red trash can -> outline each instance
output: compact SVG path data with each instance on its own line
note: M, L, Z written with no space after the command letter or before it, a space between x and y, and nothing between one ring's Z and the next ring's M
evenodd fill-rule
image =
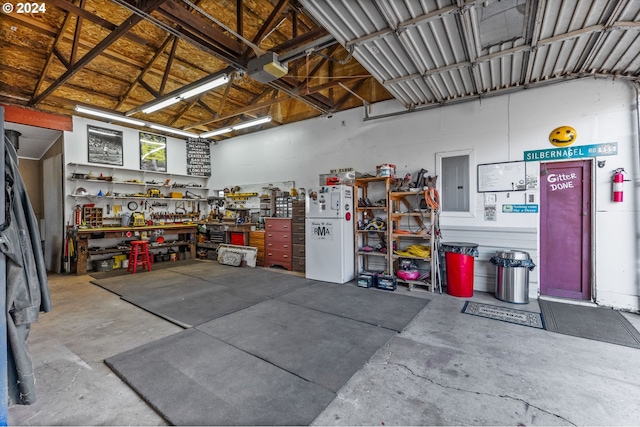
M464 242L452 242L450 243L442 243L441 247L445 253L446 273L446 281L447 293L453 296L460 297L473 297L474 267L474 257L478 255L477 248L479 244Z

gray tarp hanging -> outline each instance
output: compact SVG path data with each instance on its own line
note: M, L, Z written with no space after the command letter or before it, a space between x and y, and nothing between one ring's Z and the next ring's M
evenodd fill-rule
M52 307L37 221L27 194L25 186L17 168L17 154L14 148L5 138L5 174L7 210L7 222L0 232L0 250L6 255L6 292L7 348L8 404L33 404L36 400L34 372L27 342L31 324L38 320L39 311L48 312Z

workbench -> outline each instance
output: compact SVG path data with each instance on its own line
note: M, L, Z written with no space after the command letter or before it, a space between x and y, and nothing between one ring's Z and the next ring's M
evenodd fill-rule
M196 246L207 249L215 249L221 243L226 243L238 245L249 245L249 235L253 224L235 224L235 222L215 221L201 221L197 224L203 226Z
M166 243L155 246L150 246L150 249L178 246L187 246L193 260L196 256L195 236L197 232L198 224L169 224L164 225L117 227L106 227L81 229L76 230L76 250L77 256L71 264L71 271L78 275L86 274L88 259L91 254L98 255L113 253L129 253L128 249L109 249L89 250L91 240L114 238L125 241L140 240L142 232L146 232L148 237L152 237L155 232L160 231L165 235L177 234L179 237L179 242L175 243Z

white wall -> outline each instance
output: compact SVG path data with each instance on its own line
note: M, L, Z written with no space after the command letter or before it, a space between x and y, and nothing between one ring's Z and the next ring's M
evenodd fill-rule
M222 188L233 185L293 180L298 187L318 186L318 176L336 168L351 167L360 172L374 172L377 164L388 163L396 164L398 176L424 168L436 174L436 153L473 149L474 173L476 164L523 160L523 151L552 148L547 138L552 129L564 125L574 126L579 134L576 146L618 141L619 155L599 158L606 161L606 167L594 170L594 238L596 245L594 260L595 297L599 304L639 311L638 250L638 189L638 131L635 108L636 94L631 84L623 81L583 79L481 100L376 120L363 121L363 109L354 109L326 118L318 118L223 141L212 147L212 176L208 188ZM498 212L496 222L485 222L483 211L483 194L473 192L475 214L467 217L441 216L441 224L445 238L464 235L464 230L473 230L473 235L482 248L478 263L485 262L496 249L495 233L510 232L522 235L522 239L509 242L501 249L518 248L529 251L538 265L538 234L539 216L535 214L509 214ZM622 166L633 183L627 183L624 203L611 203L611 171ZM494 278L485 264L477 269L475 289L491 290ZM524 192L498 193L498 206L504 203L524 203ZM397 109L395 101L373 106L373 115ZM530 295L535 298L539 292L537 268L531 275ZM526 165L537 169L536 161Z
M125 127L114 124L73 116L73 132L65 132L64 139L65 161L68 163L76 163L87 164L88 160L87 125L122 131L123 133L123 166L118 168L139 170L140 162L139 130ZM186 143L184 139L180 139L167 137L167 173L181 174L186 175ZM152 129L146 133L155 133Z

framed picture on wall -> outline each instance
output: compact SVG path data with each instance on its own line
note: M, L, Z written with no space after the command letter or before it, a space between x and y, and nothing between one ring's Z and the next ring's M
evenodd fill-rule
M166 172L167 168L166 137L143 132L139 132L140 148L140 169L145 171Z
M110 165L123 166L123 133L120 131L88 125L87 133L88 137L88 162L93 163L106 164Z

